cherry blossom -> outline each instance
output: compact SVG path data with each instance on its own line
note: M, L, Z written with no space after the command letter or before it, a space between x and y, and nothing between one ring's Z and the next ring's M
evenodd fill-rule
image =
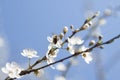
M2 68L1 67L2 73L3 71L6 75L7 73L9 77L12 78L21 78L20 74L19 76L20 73L23 69L19 67L17 63L13 62L9 63L6 63L6 66Z

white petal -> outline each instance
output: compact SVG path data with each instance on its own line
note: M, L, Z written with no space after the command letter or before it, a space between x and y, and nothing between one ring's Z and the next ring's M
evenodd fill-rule
M53 39L51 37L47 37L47 39L51 44L53 41Z
M66 66L62 63L58 63L56 66L56 69L60 71L65 71L66 70Z
M5 72L4 73L8 74L8 70L4 67L0 69L3 71L1 72Z
M71 37L73 38L68 38L68 43L72 45L79 45L83 43L85 41L82 40L78 37Z
M54 62L54 59L53 58L49 58L48 60L47 58L47 63L50 64ZM55 67L53 65L49 66L53 69L55 69Z
M81 51L85 51L87 48L85 46L81 46L78 51L81 52Z
M52 49L54 45L53 44L49 44L48 46L48 50Z
M6 69L8 70L12 70L14 68L11 68L11 64L10 63L6 63Z
M21 55L25 57L26 56L25 53L22 52Z
M15 74L12 72L8 74L10 78L16 78Z
M85 61L85 62L89 64L93 59L91 53L87 52L85 53L84 54L83 52L82 57ZM87 55L84 57L83 54Z
M92 56L88 55L86 59L85 57L86 64L87 62L88 64L93 60Z
M32 49L24 49L22 53L20 54L23 55L25 57L31 58L36 57L40 57L37 55L37 51L36 51Z

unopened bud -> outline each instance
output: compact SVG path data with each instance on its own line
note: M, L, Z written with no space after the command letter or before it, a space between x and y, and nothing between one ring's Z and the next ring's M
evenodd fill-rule
M44 70L35 70L34 72L35 76L40 77L44 74Z
M63 29L63 32L65 35L67 31L68 33L68 27L65 26Z
M111 15L112 11L110 9L106 9L104 12L104 14L108 16Z
M103 36L102 35L98 37L100 41L101 39L102 41Z
M64 36L64 35L62 32L59 36L61 40Z
M96 17L100 15L100 11L97 11L95 14Z
M99 11L95 13L91 19L93 19L98 16L99 16L100 12Z
M95 44L95 40L91 40L89 44L89 46L91 46Z
M90 26L93 24L92 21L89 21L88 24Z
M92 24L92 22L90 20L88 23L84 24L85 25L81 27L81 30L85 30L91 26Z
M72 25L70 25L70 29L72 29L73 31L74 27L73 25Z

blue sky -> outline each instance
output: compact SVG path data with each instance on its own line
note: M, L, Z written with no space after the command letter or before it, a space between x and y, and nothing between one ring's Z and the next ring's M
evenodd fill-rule
M62 30L64 26L68 26L73 25L77 28L79 26L81 26L85 19L85 14L87 9L89 9L95 12L100 11L102 16L104 10L109 7L114 7L119 5L120 1L118 0L0 0L0 6L1 12L0 17L1 15L2 22L0 27L4 33L9 44L9 49L10 49L8 62L9 61L15 61L19 63L24 64L26 60L26 58L22 57L20 53L24 48L33 48L38 51L40 56L44 56L47 50L48 43L47 38L47 36L52 35L52 33L60 33ZM119 60L117 60L118 62L112 67L111 67L110 71L106 72L108 67L107 64L111 59L111 57L120 52L120 45L119 40L118 40L113 43L107 46L105 46L104 50L101 50L102 53L101 56L104 67L105 65L106 80L114 80L112 79L118 80L120 72L119 71L120 64ZM76 80L80 79L85 80L96 80L94 61L92 64L88 65L84 62L80 62L80 65L76 67L78 69L74 69L75 67L72 67L69 74L68 75L67 80ZM106 24L100 28L104 37L104 40L108 40L114 36L119 34L120 30L119 25L120 17L116 16L112 16L108 18L107 19L107 24ZM51 78L48 80L53 80L54 76L57 71L48 68L46 71L48 70L48 75L52 72L53 76L49 76ZM70 75L73 74L73 70L75 74L76 73L79 73L76 75L74 74L75 77L71 78Z

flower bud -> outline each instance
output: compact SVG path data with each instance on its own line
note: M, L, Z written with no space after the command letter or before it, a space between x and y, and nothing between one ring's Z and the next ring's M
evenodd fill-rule
M40 77L44 74L44 70L35 70L34 72L35 76Z
M68 27L65 26L63 29L63 32L65 35L67 31L68 33Z
M72 25L70 25L70 29L73 30L74 28L74 26Z
M106 20L104 19L100 19L99 21L99 25L103 25L106 24Z
M81 27L81 30L85 30L91 26L92 24L92 22L90 20L88 23L84 24L85 25Z
M98 11L95 13L95 17L99 16L100 15L100 11Z
M91 46L95 44L95 41L93 40L91 40L89 44L89 46Z
M90 26L93 24L92 21L89 21L88 24Z
M103 36L101 35L97 38L100 40L102 40Z
M99 11L95 13L89 20L89 21L93 19L98 16L99 16L100 12Z
M110 9L106 9L104 12L104 14L108 16L111 15L112 11Z
M61 32L59 36L60 38L61 40L64 36L63 32L62 34Z

